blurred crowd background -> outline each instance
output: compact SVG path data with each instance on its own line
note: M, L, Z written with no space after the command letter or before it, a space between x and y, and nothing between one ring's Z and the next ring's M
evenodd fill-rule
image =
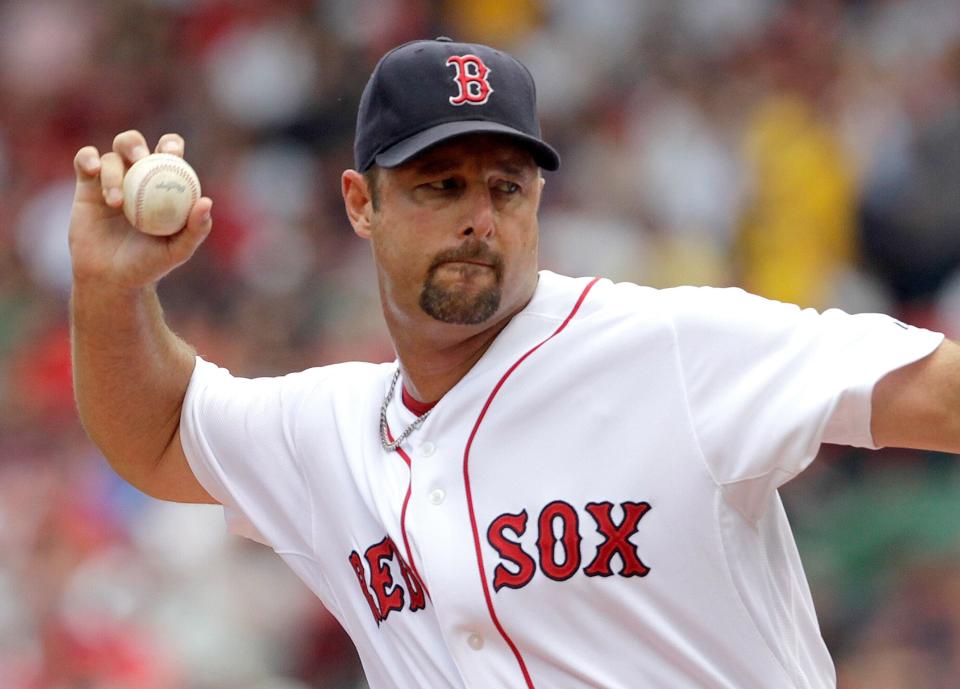
M161 284L168 320L205 356L241 375L267 375L348 359L387 360L394 357L381 320L368 246L351 233L339 199L339 173L352 165L352 140L358 96L377 57L398 42L443 34L504 47L520 57L536 76L545 135L563 154L563 169L548 174L541 220L543 266L559 271L664 286L679 284L741 285L760 294L809 306L882 312L960 336L960 7L956 0L286 0L34 0L0 5L0 689L352 689L365 686L353 652L334 621L268 550L226 535L217 507L163 504L145 497L116 479L78 425L72 401L67 316L71 272L66 242L74 151L89 142L107 151L116 132L137 127L151 140L177 130L214 206L215 230L196 258ZM843 689L952 689L960 684L960 472L955 457L903 451L862 452L828 446L811 469L783 490Z

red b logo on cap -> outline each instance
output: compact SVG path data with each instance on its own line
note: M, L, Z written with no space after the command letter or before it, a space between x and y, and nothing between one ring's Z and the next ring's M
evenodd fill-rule
M466 104L481 105L486 103L493 89L487 78L491 70L484 63L479 57L471 54L449 57L446 64L455 66L456 72L454 80L458 87L458 94L449 98L450 104L456 106Z

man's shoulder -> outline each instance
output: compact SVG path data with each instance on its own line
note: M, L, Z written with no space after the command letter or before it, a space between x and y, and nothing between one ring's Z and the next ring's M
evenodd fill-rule
M573 305L578 305L578 317L583 318L595 313L602 312L610 313L620 311L630 313L646 310L648 315L651 307L663 301L663 294L669 291L630 282L615 282L608 278L600 276L573 277L556 273L542 269L536 293L527 310L539 314L565 316Z
M633 318L648 326L658 322L693 319L709 321L728 318L733 314L748 318L799 311L799 307L769 300L736 287L684 285L658 288L627 281L615 282L607 278L589 277L575 278L545 270L540 272L540 278L536 293L526 312L536 315L563 318L569 313L572 305L578 305L576 318L583 320L595 316L604 316L620 321Z
M524 311L529 314L562 318L566 317L575 305L580 317L598 309L615 306L617 302L629 298L627 292L635 292L637 296L656 290L629 283L615 283L602 276L573 277L552 272L548 270L540 270L537 288L531 301Z
M286 386L305 390L322 389L339 394L348 393L361 396L369 392L378 395L382 395L382 389L388 384L389 379L396 367L395 363L376 363L357 361L349 361L314 367L286 374L282 378Z
M266 393L272 389L284 397L321 395L362 397L366 395L381 397L395 367L394 363L345 362L313 367L276 376L245 377L236 376L226 369L198 357L192 385L196 387L221 386L228 385L232 390Z

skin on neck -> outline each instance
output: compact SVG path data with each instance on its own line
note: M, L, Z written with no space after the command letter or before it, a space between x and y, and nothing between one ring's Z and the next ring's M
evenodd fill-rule
M505 326L530 301L538 281L538 211L543 180L529 152L508 137L493 135L466 135L438 145L395 168L377 170L377 209L365 177L352 169L343 172L342 189L347 213L357 235L371 242L384 317L400 361L407 391L421 402L437 401L475 365ZM441 299L422 303L427 283ZM492 306L482 295L499 291L499 302ZM476 306L486 300L486 309Z

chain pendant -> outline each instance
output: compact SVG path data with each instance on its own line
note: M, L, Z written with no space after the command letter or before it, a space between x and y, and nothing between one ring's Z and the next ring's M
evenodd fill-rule
M381 406L380 415L380 438L383 449L387 452L393 452L416 430L422 425L432 411L432 408L428 410L417 418L399 434L393 442L389 442L388 435L387 412L389 404L393 397L396 385L400 376L400 369L399 366L392 379L389 389Z

